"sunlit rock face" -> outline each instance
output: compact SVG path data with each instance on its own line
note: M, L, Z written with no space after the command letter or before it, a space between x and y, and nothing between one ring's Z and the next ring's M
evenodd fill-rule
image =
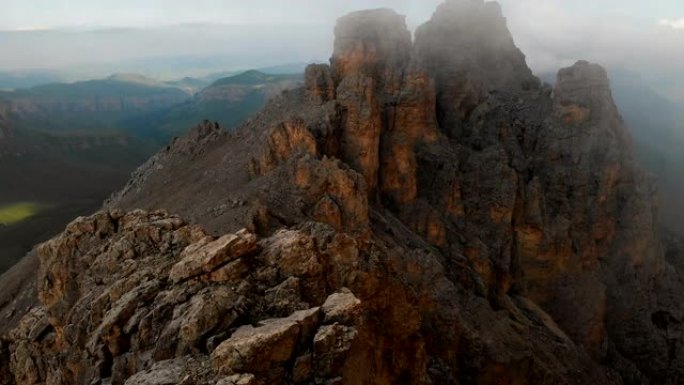
M543 86L530 72L512 39L498 4L480 1L452 0L443 4L412 40L403 17L387 9L352 13L338 21L331 65L311 65L305 73L305 87L276 97L262 113L229 136L206 122L143 165L125 189L112 197L103 213L75 221L62 235L40 247L39 305L30 310L0 344L0 378L9 384L159 383L208 384L679 384L684 366L681 341L682 287L671 252L666 260L655 227L654 185L634 166L629 135L613 102L606 73L600 66L581 61L559 72L556 88ZM158 211L132 211L141 207L174 211L188 220Z

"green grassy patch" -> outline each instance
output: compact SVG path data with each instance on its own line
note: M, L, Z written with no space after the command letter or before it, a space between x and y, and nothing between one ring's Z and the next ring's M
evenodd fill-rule
M11 225L19 223L37 214L39 210L39 206L34 203L30 203L25 202L21 203L16 203L4 206L0 206L0 224Z

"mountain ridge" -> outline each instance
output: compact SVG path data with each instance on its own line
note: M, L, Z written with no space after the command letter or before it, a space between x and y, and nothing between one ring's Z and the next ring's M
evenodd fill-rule
M438 384L677 384L684 372L681 338L682 284L676 255L664 254L656 223L657 209L652 181L635 165L630 138L613 100L607 75L601 66L582 61L560 71L555 89L541 84L532 74L509 34L499 5L482 1L448 0L420 30L413 42L403 17L387 9L355 13L339 19L331 63L307 67L304 87L286 92L231 134L206 121L147 161L121 192L112 196L100 213L74 221L63 234L42 245L29 263L41 262L31 311L10 306L0 309L9 320L0 350L0 378L10 384L107 382L124 385L170 383L199 384ZM159 209L180 213L184 220Z

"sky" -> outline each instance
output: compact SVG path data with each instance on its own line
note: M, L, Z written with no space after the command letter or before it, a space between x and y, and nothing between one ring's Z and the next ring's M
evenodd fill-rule
M330 56L334 24L337 17L358 9L390 7L407 16L407 23L411 29L428 20L441 0L110 0L3 0L0 21L0 71L22 69L67 69L93 73L122 70L144 70L146 65L159 71L166 57L168 66L181 70L210 71L200 61L193 63L191 58L212 58L214 67L247 67L292 62L324 61ZM516 43L527 56L528 63L536 73L552 72L579 59L584 59L649 75L657 82L656 77L667 78L684 72L684 0L499 0ZM675 87L671 81L660 80L666 87ZM176 65L179 59L190 61L185 65Z
M353 10L382 7L391 7L418 20L425 20L430 16L438 1L429 0L234 0L34 0L3 0L3 12L0 16L0 30L26 30L69 27L73 28L112 27L145 27L187 23L235 24L329 24L341 15Z
M427 19L441 0L214 0L3 0L3 11L0 15L0 30L27 30L61 28L93 28L166 26L187 23L240 24L328 24L340 15L355 9L390 7L408 16L409 24L415 25ZM634 21L640 19L645 23L658 24L661 20L665 26L684 28L684 4L679 0L500 0L505 8L514 12L525 10L531 11L557 9L584 17L619 19Z

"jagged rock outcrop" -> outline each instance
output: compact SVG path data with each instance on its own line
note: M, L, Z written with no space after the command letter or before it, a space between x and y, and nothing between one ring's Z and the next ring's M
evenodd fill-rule
M333 78L336 83L336 100L341 111L341 117L339 157L358 171L364 176L369 192L374 192L378 183L380 137L383 130L383 109L388 97L399 91L403 66L410 59L411 45L411 36L405 25L404 17L386 8L373 11L353 13L340 19L335 30L336 37L331 69Z
M9 343L1 348L11 350L9 366L4 361L2 367L15 377L8 383L25 384L51 383L58 384L90 383L105 380L112 384L215 384L224 377L238 374L257 376L259 383L274 383L295 376L301 384L339 377L346 369L346 358L358 334L363 332L364 310L355 295L342 287L336 295L331 282L341 269L351 270L358 258L341 259L327 253L321 238L330 236L331 230L316 225L307 229L282 231L269 238L258 240L254 234L244 231L214 239L199 228L162 212L148 213L140 211L129 213L110 211L72 222L62 235L41 246L38 295L42 305L33 308L9 334Z
M657 230L653 183L633 164L629 135L611 98L608 76L601 67L583 61L560 71L554 89L534 78L514 44L498 5L477 0L449 0L418 30L413 44L403 18L389 9L354 13L339 20L331 65L313 65L307 70L304 88L286 92L234 134L226 134L206 123L143 165L126 188L111 198L104 212L72 223L64 234L41 247L40 304L33 307L0 346L0 354L13 359L0 372L16 384L49 383L82 384L97 381L127 384L165 383L294 384L678 384L684 377L682 283L677 251L664 253ZM198 226L161 212L121 211L138 208L171 210Z

